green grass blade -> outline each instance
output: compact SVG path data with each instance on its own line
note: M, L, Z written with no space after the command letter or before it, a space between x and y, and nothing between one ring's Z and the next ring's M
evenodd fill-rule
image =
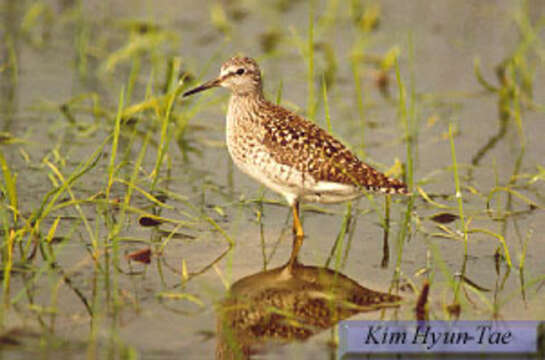
M17 206L18 200L17 202L16 179L16 175L12 174L10 170L6 160L2 152L0 150L0 166L3 175L4 181L9 203L12 208L12 210L14 224L17 220Z

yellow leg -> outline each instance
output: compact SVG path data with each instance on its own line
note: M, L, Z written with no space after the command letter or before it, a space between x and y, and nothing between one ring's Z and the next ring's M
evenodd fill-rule
M294 234L293 239L293 243L292 250L289 262L288 261L288 266L292 269L299 264L298 261L298 254L303 243L303 238L302 236L298 236Z
M304 237L304 233L302 225L299 216L299 203L295 202L292 207L293 213L293 232L296 236L297 237L303 238Z
M299 203L297 202L292 205L293 215L293 234L294 234L292 251L288 265L291 269L298 264L298 259L297 261L298 254L303 243L304 234L302 225L300 221L299 214Z

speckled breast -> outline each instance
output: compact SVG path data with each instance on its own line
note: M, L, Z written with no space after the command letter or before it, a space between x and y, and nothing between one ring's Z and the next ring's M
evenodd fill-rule
M272 157L263 143L264 129L260 124L262 120L244 111L240 111L239 104L233 104L231 103L227 114L226 135L226 141L229 152L234 162L240 170L275 191L285 195L291 194L295 195L303 192L305 188L313 185L310 182L314 183L313 179L304 176L297 170L288 166L277 163Z

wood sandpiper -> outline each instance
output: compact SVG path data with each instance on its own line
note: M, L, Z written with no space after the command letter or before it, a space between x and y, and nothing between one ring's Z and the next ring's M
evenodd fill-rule
M215 87L227 87L232 93L227 110L226 143L231 157L240 170L286 198L293 211L293 232L302 244L303 230L299 216L299 201L305 201L323 203L334 203L352 200L370 191L392 194L407 194L407 187L402 181L390 178L361 161L351 151L323 129L293 112L266 100L263 93L261 73L257 63L253 58L235 56L221 65L220 76L184 93L184 97Z

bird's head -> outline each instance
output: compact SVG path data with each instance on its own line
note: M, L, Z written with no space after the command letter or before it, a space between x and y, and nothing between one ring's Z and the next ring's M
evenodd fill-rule
M221 66L220 73L218 77L188 91L183 94L184 97L215 87L223 87L228 88L235 94L241 96L256 94L261 94L262 90L261 77L261 73L258 64L253 58L237 56L228 60Z

